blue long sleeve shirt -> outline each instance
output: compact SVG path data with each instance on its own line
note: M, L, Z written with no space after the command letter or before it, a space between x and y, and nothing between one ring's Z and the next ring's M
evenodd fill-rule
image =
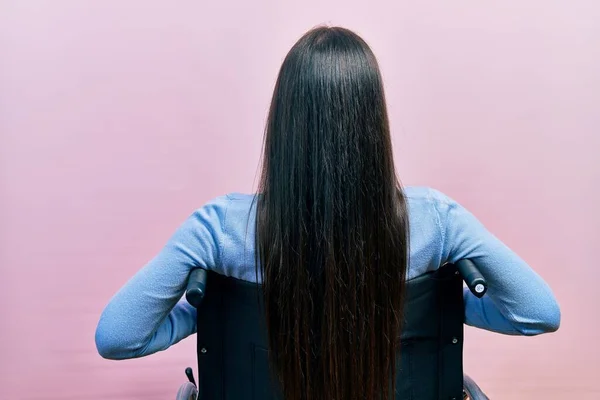
M199 267L232 277L252 282L256 282L255 261L255 208L254 195L234 193L214 199L197 210L181 225L159 253L116 293L105 308L98 323L95 339L98 351L104 358L121 359L140 357L164 350L203 327L196 327L196 310L182 298L190 271ZM407 279L435 270L445 263L467 258L474 262L488 282L489 288L486 296L479 300L468 289L464 291L466 324L499 333L518 335L534 335L557 330L560 323L560 309L550 288L525 262L485 228L469 211L442 193L431 188L409 187L404 189L408 203L410 230L410 261Z

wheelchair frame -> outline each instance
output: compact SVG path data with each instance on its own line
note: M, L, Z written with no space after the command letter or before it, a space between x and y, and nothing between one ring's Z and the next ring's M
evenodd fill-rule
M198 383L194 378L191 367L186 369L187 382L180 386L176 400L232 400L252 398L257 400L278 399L277 388L270 379L266 346L266 332L264 321L260 321L262 313L260 286L197 268L190 275L186 292L187 301L198 310L197 327ZM421 400L462 399L484 400L489 399L471 378L463 374L462 363L464 320L463 280L475 296L482 298L487 290L487 283L471 260L462 260L454 264L447 263L437 270L407 282L406 324L401 337L403 354L400 358L400 372L397 377L397 391L402 399L407 396ZM407 375L412 368L418 372ZM432 313L436 313L438 318L430 318ZM248 328L240 330L240 325Z

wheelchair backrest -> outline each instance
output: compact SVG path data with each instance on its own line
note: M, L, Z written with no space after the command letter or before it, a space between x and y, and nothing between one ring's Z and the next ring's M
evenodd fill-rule
M198 310L197 319L198 326L197 343L200 400L270 400L281 399L276 382L269 369L267 337L261 291L259 285L208 272L205 296ZM436 400L461 399L463 387L463 366L462 362L464 309L462 288L463 281L454 264L446 264L438 270L408 281L405 314L398 365L396 399Z

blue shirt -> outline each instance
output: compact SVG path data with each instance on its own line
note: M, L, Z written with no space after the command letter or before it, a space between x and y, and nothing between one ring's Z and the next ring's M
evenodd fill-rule
M255 208L254 195L235 193L216 198L194 212L178 229L160 252L116 293L104 310L98 324L95 338L98 351L104 358L121 359L145 356L165 349L196 332L196 310L182 299L190 270L199 267L242 280L255 282ZM445 263L467 258L475 263L489 284L488 294L479 300L465 288L465 324L505 334L535 335L557 330L560 323L560 309L550 288L524 261L493 235L468 211L456 202L438 191L429 188L409 187L405 191L408 203L410 230L410 256L408 279L436 269Z

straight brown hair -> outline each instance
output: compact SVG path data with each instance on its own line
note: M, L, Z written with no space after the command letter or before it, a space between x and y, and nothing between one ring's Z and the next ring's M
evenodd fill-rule
M281 67L274 92L266 127L262 170L257 199L256 249L258 270L264 292L271 366L277 377L286 400L387 400L395 397L395 380L408 258L408 220L406 200L395 172L387 111L381 75L376 59L368 45L356 34L344 28L319 27L306 33L291 49Z

